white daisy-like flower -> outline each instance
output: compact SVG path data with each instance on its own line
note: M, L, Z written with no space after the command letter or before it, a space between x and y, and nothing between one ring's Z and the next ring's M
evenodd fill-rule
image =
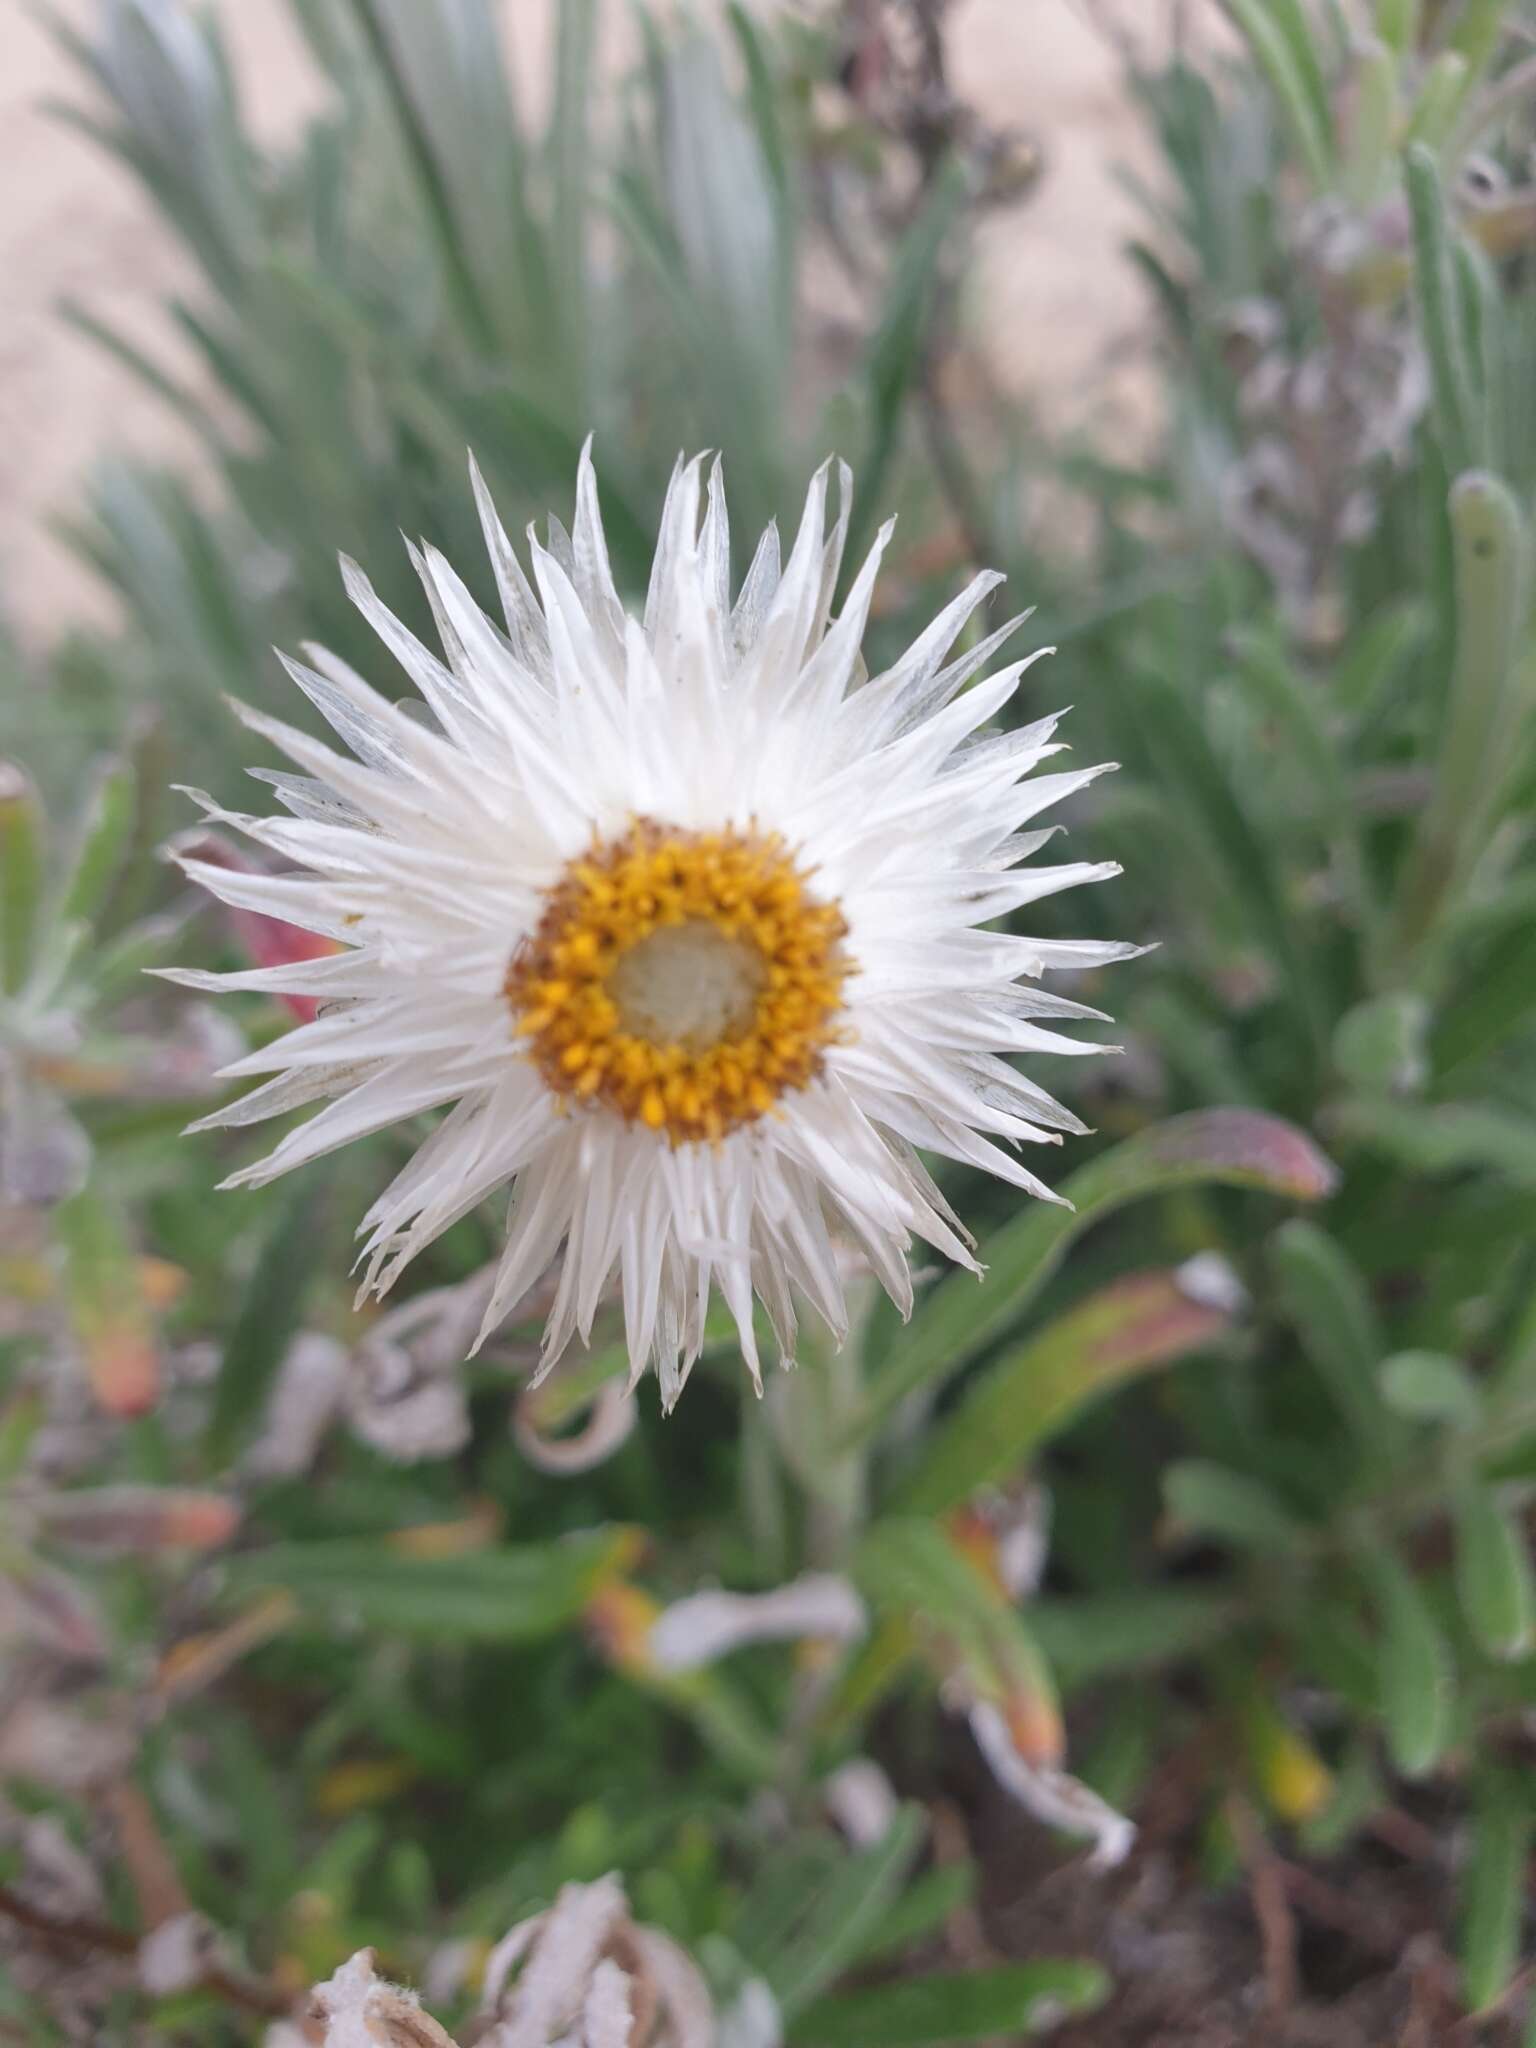
M670 1408L700 1352L712 1288L728 1303L753 1380L759 1379L754 1296L789 1361L799 1297L842 1339L848 1322L837 1239L860 1250L903 1312L911 1306L908 1252L914 1236L973 1268L971 1242L919 1158L924 1151L986 1169L1036 1197L1050 1193L1014 1152L1085 1128L1005 1056L1098 1051L1049 1027L1102 1014L1033 986L1043 969L1088 967L1131 955L1130 945L1018 937L984 926L1060 890L1117 873L1112 862L1021 867L1052 834L1023 827L1103 771L1090 767L1025 779L1056 748L1053 717L983 737L1035 656L978 680L1020 619L947 659L963 627L1001 577L979 575L890 669L867 679L859 654L887 526L831 619L852 491L846 468L830 532L827 469L817 474L787 563L770 528L733 603L722 472L680 463L667 496L643 618L626 612L610 571L590 457L582 457L572 534L552 521L547 548L530 533L531 585L478 478L473 480L506 620L499 631L438 551L413 551L444 645L441 661L384 607L358 568L342 565L349 592L426 703L394 705L323 650L287 670L349 746L352 758L250 709L240 715L308 774L261 772L292 816L256 819L202 806L307 874L255 874L186 859L187 871L229 905L273 915L338 943L330 956L222 975L178 971L190 986L311 996L320 1013L225 1071L276 1076L197 1126L238 1125L334 1098L225 1186L261 1183L369 1132L452 1105L363 1219L365 1292L384 1293L412 1257L499 1188L513 1188L506 1242L480 1335L495 1329L554 1261L562 1262L543 1344L546 1368L590 1328L616 1274L635 1376L653 1362Z

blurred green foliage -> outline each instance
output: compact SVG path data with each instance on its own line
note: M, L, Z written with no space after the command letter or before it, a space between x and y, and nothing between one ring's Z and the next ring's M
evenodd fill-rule
M595 0L567 0L537 121L479 0L293 0L330 95L291 150L256 145L216 26L153 0L112 0L101 35L73 43L90 88L70 118L132 166L199 266L175 317L199 365L185 380L69 309L197 431L207 458L199 481L112 464L70 530L124 602L121 635L72 639L11 699L19 768L0 787L0 1082L5 1116L0 1524L18 1669L0 1718L40 1690L94 1727L137 1730L129 1769L157 1814L188 1898L292 1991L368 1940L410 1974L450 1932L488 1939L564 1881L624 1868L637 1912L692 1944L720 1990L767 1982L794 2043L983 2039L1112 1994L1093 1964L1044 1960L935 1986L922 1974L975 1871L927 1867L917 1807L852 1854L821 1817L832 1771L873 1747L917 1797L942 1782L939 1694L1005 1710L1027 1764L1060 1766L1134 1816L1176 1755L1201 1757L1183 1825L1308 1855L1344 1855L1390 1820L1468 1845L1443 1933L1467 2011L1497 2008L1529 1950L1530 1723L1536 1703L1536 670L1531 539L1536 460L1532 23L1514 0L1227 0L1234 49L1124 54L1130 86L1162 156L1135 262L1155 308L1160 435L1144 457L1040 440L989 402L945 395L973 224L1020 192L998 137L870 96L846 22L663 30L645 15L634 70L603 84ZM620 583L642 585L664 479L679 446L723 449L740 535L783 510L832 446L856 464L862 529L898 499L909 514L882 636L935 609L985 545L1062 642L1032 710L1074 701L1073 743L1126 765L1096 791L1086 831L1126 872L1071 915L1162 943L1109 989L1129 1057L1087 1097L1103 1146L1076 1168L1074 1216L976 1188L989 1280L938 1279L906 1330L872 1304L852 1347L743 1408L726 1338L670 1424L648 1412L608 1462L570 1476L534 1469L508 1435L507 1358L467 1369L468 1421L453 1456L401 1466L357 1413L288 1472L256 1455L294 1333L357 1361L370 1333L347 1305L336 1182L208 1201L209 1153L173 1141L188 1097L218 1099L216 1027L136 974L242 944L180 899L155 860L173 774L230 794L243 758L221 691L298 715L266 649L310 638L373 662L333 567L338 548L363 560L388 605L430 633L397 531L427 534L481 576L462 456L472 443L509 524L563 505L591 430ZM656 1612L706 1578L763 1590L809 1566L852 1572L872 1615L864 1643L663 1671L646 1646ZM518 1428L553 1436L623 1369L611 1343L517 1406ZM998 1561L1039 1480L1052 1494L1049 1572L1021 1606ZM103 1486L136 1491L131 1533L66 1568L59 1532ZM22 1762L15 1804L94 1841L91 1794ZM471 1218L434 1251L423 1288L467 1286L493 1239ZM243 1516L235 1553L212 1524L175 1522L177 1492L213 1487ZM102 1910L132 1927L143 1872L117 1853ZM233 2040L249 2025L200 1992L174 2023ZM1035 542L1064 500L1084 508L1085 545L1068 556ZM818 265L843 262L853 311L834 322L818 297ZM367 1187L400 1142L386 1135L337 1169ZM82 762L106 746L116 764L80 799ZM900 1957L897 1982L837 1986ZM252 997L247 1036L285 1021Z

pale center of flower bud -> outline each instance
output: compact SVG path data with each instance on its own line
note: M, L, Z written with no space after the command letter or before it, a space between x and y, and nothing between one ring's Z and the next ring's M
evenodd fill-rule
M663 926L628 947L617 960L608 980L608 991L618 1009L621 1028L656 1045L679 1044L695 1052L741 1035L751 1026L766 977L762 952L752 943L727 935L706 918L691 918L677 925Z

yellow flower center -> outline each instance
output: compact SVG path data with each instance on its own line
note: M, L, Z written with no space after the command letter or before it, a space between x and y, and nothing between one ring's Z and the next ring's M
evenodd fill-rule
M769 1111L779 1097L812 1081L830 1044L848 963L840 950L847 926L837 906L817 901L777 836L735 832L693 833L641 820L626 834L571 862L549 893L541 922L513 959L504 986L517 1029L551 1090L573 1102L598 1102L678 1143L714 1140Z

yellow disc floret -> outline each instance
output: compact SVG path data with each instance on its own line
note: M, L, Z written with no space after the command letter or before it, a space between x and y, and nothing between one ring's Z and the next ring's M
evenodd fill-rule
M513 959L504 984L518 1030L551 1090L573 1103L598 1103L679 1143L714 1140L769 1111L778 1098L811 1082L832 1039L848 962L840 949L848 927L836 905L817 901L780 838L751 832L692 833L641 819L625 834L572 861L549 893L541 922Z

